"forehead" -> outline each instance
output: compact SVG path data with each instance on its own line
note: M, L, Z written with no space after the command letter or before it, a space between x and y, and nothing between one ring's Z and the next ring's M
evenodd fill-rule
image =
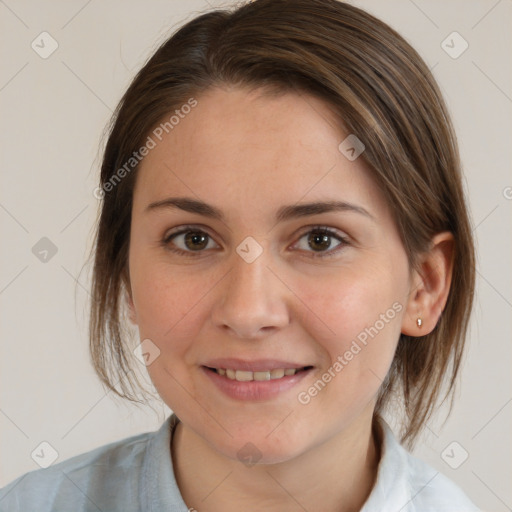
M133 209L144 207L147 203L161 199L166 195L193 195L225 208L232 207L233 211L253 210L254 214L261 214L270 207L297 202L303 198L309 200L342 197L342 199L366 203L378 214L378 209L386 209L385 202L374 182L369 167L361 157L351 162L340 152L339 145L349 134L339 117L328 104L313 96L297 93L287 93L276 95L262 94L262 90L251 90L236 88L214 88L195 98L198 104L176 124L164 131L159 140L153 136L156 144L139 166Z

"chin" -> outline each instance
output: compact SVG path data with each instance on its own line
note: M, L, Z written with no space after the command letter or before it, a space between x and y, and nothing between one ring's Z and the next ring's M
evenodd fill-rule
M271 442L263 437L259 440L255 439L251 440L247 437L234 439L227 445L217 446L216 448L222 455L235 461L239 461L248 466L274 464L283 463L295 458L306 450L306 447L293 442L288 439L284 444L280 438Z
M242 462L248 466L266 464L275 464L285 462L295 458L306 451L309 444L307 431L284 429L284 424L275 428L280 422L263 422L257 427L249 425L240 425L239 430L231 432L233 437L222 436L208 439L207 431L205 438L219 453L228 458Z

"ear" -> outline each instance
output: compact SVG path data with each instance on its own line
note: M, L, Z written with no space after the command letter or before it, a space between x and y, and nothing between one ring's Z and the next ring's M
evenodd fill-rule
M408 303L402 322L402 333L411 336L423 336L433 331L446 304L451 284L453 265L453 259L455 251L455 241L451 232L443 232L436 235L432 240L430 250L421 257L419 270L415 270L412 277ZM418 325L418 318L421 318L421 326Z

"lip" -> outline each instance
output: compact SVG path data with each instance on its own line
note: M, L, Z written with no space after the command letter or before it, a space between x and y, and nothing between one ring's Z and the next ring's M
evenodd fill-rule
M286 376L279 379L264 381L250 381L244 382L233 380L219 374L210 368L226 368L221 365L219 366L201 366L200 369L205 376L224 394L232 399L240 401L266 401L275 398L279 395L293 388L313 371L313 367L308 365L308 369L299 372L294 375ZM251 370L247 369L247 371L263 371L260 363L254 361L251 363L255 368L256 362L259 365L256 370ZM278 365L273 367L265 366L263 369L272 369L285 368L287 367ZM301 368L305 366L288 366L288 368ZM241 370L246 369L235 365L234 368ZM264 363L268 364L268 360ZM228 364L227 368L231 368Z
M311 365L307 363L304 364L281 360L274 359L244 360L236 358L217 358L202 363L202 366L213 368L219 368L241 370L254 372L278 369L300 369Z

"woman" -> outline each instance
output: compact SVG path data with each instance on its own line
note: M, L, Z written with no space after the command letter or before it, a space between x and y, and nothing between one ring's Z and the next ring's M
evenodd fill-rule
M419 55L391 28L358 8L332 0L257 0L231 11L214 11L192 20L161 46L135 78L117 108L105 151L97 195L103 199L96 240L91 323L91 352L96 371L106 386L129 400L136 400L132 350L124 335L124 314L138 327L141 342L137 350L161 398L174 412L158 430L111 444L17 479L0 492L2 510L197 510L201 512L224 510L424 511L479 510L453 482L404 450L381 415L399 404L404 408L402 442L411 448L444 392L451 394L460 366L474 290L474 248L462 186L456 139L439 88Z

